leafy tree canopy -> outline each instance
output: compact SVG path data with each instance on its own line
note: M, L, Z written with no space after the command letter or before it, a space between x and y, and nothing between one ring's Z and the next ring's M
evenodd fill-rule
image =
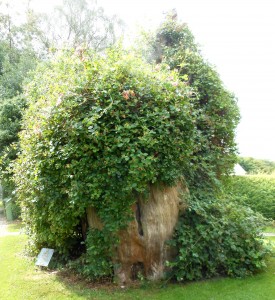
M194 90L194 102L196 114L196 126L197 134L194 141L196 145L193 152L194 156L191 162L196 170L193 174L186 174L187 177L193 178L193 184L198 185L201 181L205 186L210 180L212 189L217 179L231 170L236 160L235 130L239 120L239 112L234 95L225 89L217 71L203 58L195 41L194 37L186 24L179 23L176 18L175 11L168 16L155 33L147 34L147 48L143 49L149 61L158 63L161 62L168 64L171 69L177 70L182 80Z
M53 15L44 15L44 21L42 25L44 33L44 42L47 47L62 48L76 48L80 46L84 46L97 51L102 51L107 47L113 45L122 32L123 23L116 15L109 16L105 13L103 8L99 6L95 0L85 1L87 0L63 0L62 5L56 6Z
M160 182L172 184L182 176L182 170L188 169L193 147L195 114L190 96L192 92L188 86L179 80L177 72L168 71L166 66L157 69L145 63L135 55L124 53L116 48L107 52L106 56L100 56L88 51L65 52L54 60L39 68L27 91L30 106L24 119L24 130L21 135L21 153L17 161L16 174L19 196L25 209L25 219L37 241L37 246L46 242L60 251L68 251L67 242L75 236L79 219L90 205L96 208L105 226L105 236L111 236L119 229L127 224L131 204L135 202L135 194L146 193L149 183ZM41 207L44 211L41 219ZM21 176L22 171L26 176Z
M2 154L5 148L14 143L18 141L18 133L21 129L21 122L23 110L26 106L26 99L22 96L18 96L11 99L3 99L0 105L0 153Z
M21 152L15 163L15 180L24 218L35 251L46 245L67 256L79 248L81 237L80 224L87 208L93 206L103 224L102 230L91 229L86 244L86 255L81 262L94 277L109 275L112 271L112 254L118 240L118 232L126 227L131 219L131 207L139 196L145 196L151 184L173 185L184 176L191 193L189 208L181 218L174 242L179 248L179 259L175 263L175 278L193 279L220 274L246 274L262 267L266 251L258 237L257 228L249 235L249 225L252 213L218 203L216 188L222 177L230 172L236 160L234 134L239 115L235 97L225 89L216 71L202 57L187 26L170 17L160 27L155 35L148 40L146 55L151 64L145 63L138 53L122 51L120 47L109 49L102 55L80 48L60 52L50 61L39 66L26 90L29 107L25 113L20 141ZM184 253L186 247L194 246L197 254L205 253L210 244L214 254L209 256L187 258L191 266L186 273ZM241 238L232 239L229 235L237 232L248 238L240 246ZM195 265L200 265L199 274L192 274ZM204 243L193 242L198 234ZM227 255L226 260L220 255L213 260L220 251ZM210 242L211 235L217 237L214 244ZM192 231L186 244L187 229ZM226 247L217 247L224 241ZM259 218L255 218L255 223L261 223ZM230 260L231 253L235 259Z

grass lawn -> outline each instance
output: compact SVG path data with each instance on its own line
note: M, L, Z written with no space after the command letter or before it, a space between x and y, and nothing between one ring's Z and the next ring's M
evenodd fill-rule
M275 233L275 226L267 226L264 231L265 232L271 233Z
M12 221L14 222L10 223L7 230L10 232L17 232L23 230L23 226L21 222L19 221Z
M164 288L158 285L145 285L139 288L134 288L124 289L112 287L103 289L97 286L92 286L89 288L84 284L70 282L61 277L56 273L52 273L34 268L34 262L23 256L23 250L27 238L23 235L11 236L0 237L0 300L8 300L51 299L53 300L64 299L141 299L159 300L166 299L209 300L273 300L275 293L275 256L269 260L267 270L257 275L244 279L238 279L222 278L181 285L171 284ZM271 238L272 241L275 245L275 239Z
M273 247L275 248L275 237L269 237L268 239L271 241L274 246ZM275 253L275 249L274 250Z

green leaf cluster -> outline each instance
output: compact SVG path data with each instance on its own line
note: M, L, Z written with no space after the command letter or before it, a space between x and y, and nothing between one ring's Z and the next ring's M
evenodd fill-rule
M216 70L203 58L191 32L186 24L180 24L174 17L168 16L158 29L153 37L149 38L146 52L149 62L166 63L172 69L177 71L182 82L192 88L194 109L196 117L193 153L190 157L189 168L182 171L188 184L191 196L188 210L180 219L176 234L172 242L179 251L176 262L169 263L177 280L194 280L219 275L244 276L264 267L264 258L267 253L265 247L259 239L258 227L263 221L260 216L253 215L252 211L221 200L220 195L221 182L229 175L237 159L236 155L235 130L239 120L239 112L235 96L225 88Z
M21 122L23 111L26 107L26 100L24 96L20 95L11 99L2 99L0 106L0 154L2 155L7 147L14 143L18 142L18 133L21 129Z
M161 26L150 45L150 64L144 62L137 52L126 52L117 47L107 50L103 56L84 49L61 52L52 60L39 66L26 90L29 107L25 114L20 141L21 152L15 164L15 179L18 198L21 204L23 217L28 229L34 251L46 246L56 249L59 254L68 257L77 256L83 238L80 226L88 207L92 206L101 220L102 230L92 229L88 234L86 242L86 252L73 267L93 278L108 276L113 272L112 260L118 240L118 232L127 226L132 217L131 207L139 196L146 197L149 185L153 183L172 185L184 176L191 194L190 207L181 218L173 242L179 252L177 260L170 263L177 280L191 280L223 274L241 276L262 268L266 251L259 239L257 226L262 223L260 217L243 208L237 208L216 198L221 179L229 173L236 161L234 132L239 119L239 114L235 97L225 89L215 69L203 59L187 26L178 24L175 20L167 20Z
M186 24L182 24L168 15L166 19L157 30L154 36L149 37L147 49L146 53L149 61L158 63L160 62L168 64L171 69L177 70L182 81L193 89L194 93L193 97L194 111L196 114L196 133L194 142L193 157L190 161L190 165L189 172L184 174L190 185L194 186L195 191L199 188L205 188L208 183L211 190L217 183L217 179L221 179L224 175L228 175L233 167L236 160L235 130L239 120L239 112L235 96L225 88L215 68L206 61L201 54L199 48L195 42L194 37Z
M86 208L90 206L95 208L103 224L104 243L111 245L118 230L125 227L130 219L131 213L130 207L136 200L136 194L146 194L149 183L160 182L171 185L182 176L182 170L187 169L194 146L195 117L191 95L191 89L179 80L177 72L169 71L165 65L159 69L145 63L137 56L116 48L107 52L103 57L89 51L64 51L54 60L41 66L27 89L28 105L23 124L24 129L21 134L21 151L15 167L15 180L22 209L23 217L37 249L46 245L55 249L62 254L68 254L81 237L79 230L80 218L85 215Z
M172 274L170 275L178 281L188 281L214 277L220 275L225 276L243 277L254 273L266 267L264 258L270 253L270 249L264 243L261 231L266 223L265 219L259 214L255 214L251 209L240 206L225 199L210 199L207 201L193 197L189 203L189 207L185 214L181 217L172 243L179 251L176 260L167 264L172 268Z
M1 28L3 27L3 23L1 23L1 17L0 20L0 39L1 37L0 46L0 99L8 99L17 96L23 92L23 83L26 78L29 71L34 69L36 65L38 59L38 55L33 48L27 48L22 42L20 46L15 44L15 40L20 38L16 36L9 37L12 41L5 40L1 33Z
M21 122L23 111L26 106L26 99L22 96L18 96L11 99L3 99L0 105L0 179L3 190L3 198L10 198L12 204L13 210L13 214L14 218L18 218L20 214L20 210L16 202L16 198L14 194L15 187L13 182L12 177L13 172L11 166L14 159L16 158L18 149L18 133L21 129Z

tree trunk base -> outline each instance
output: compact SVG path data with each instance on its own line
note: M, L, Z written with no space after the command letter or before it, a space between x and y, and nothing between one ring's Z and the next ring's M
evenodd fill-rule
M132 206L132 210L135 217L126 229L119 232L120 242L116 250L116 256L113 262L119 266L115 271L116 278L121 283L126 283L136 279L140 276L142 276L150 280L158 280L163 278L166 269L165 262L172 259L175 254L175 249L167 245L167 241L172 238L173 233L178 219L179 212L186 208L185 201L189 191L181 180L176 186L170 187L159 185L154 185L150 187L150 191L148 199L137 199L136 203ZM93 208L89 208L87 211L88 222L90 227L101 229L102 225Z

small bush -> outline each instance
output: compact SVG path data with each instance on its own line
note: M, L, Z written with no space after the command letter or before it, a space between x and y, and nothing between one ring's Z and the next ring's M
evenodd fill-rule
M260 214L255 214L251 209L235 205L235 204L223 201L218 201L206 203L196 199L191 201L189 209L186 212L180 219L172 244L178 248L179 252L175 261L169 264L173 271L173 276L177 281L194 280L222 275L241 277L251 274L265 267L264 259L269 252L268 248L264 244L260 232L265 220Z
M12 216L12 220L15 220L20 218L21 212L20 206L16 203L16 201L14 197L10 198L6 198L4 201L8 200L8 204L6 202L5 205L5 210L7 215L7 209L8 211L7 204L8 206L9 204L9 209L11 212Z
M245 205L251 207L255 211L259 212L267 218L275 219L275 177L266 175L257 175L253 176L233 176L226 191L231 197L234 201L240 204Z
M112 260L113 250L109 243L110 237L108 239L105 237L103 232L97 229L90 228L87 234L87 238L85 242L86 246L86 253L83 253L77 260L71 261L66 265L72 270L80 274L84 277L90 279L88 280L109 279L109 281L113 274L113 267ZM116 244L115 236L113 236L113 243Z
M12 207L11 207L13 218L14 219L19 219L21 214L21 210L20 207L14 199L12 202Z

